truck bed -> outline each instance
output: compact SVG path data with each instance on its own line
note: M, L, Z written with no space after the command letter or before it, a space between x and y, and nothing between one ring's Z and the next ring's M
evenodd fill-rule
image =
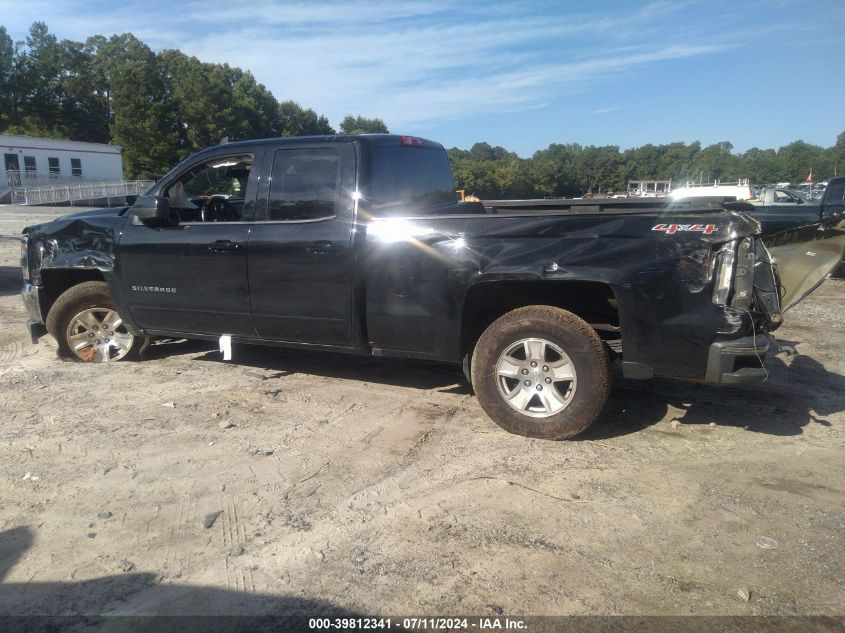
M558 199L492 200L484 200L480 203L484 208L486 214L496 215L578 215L599 214L604 215L650 213L660 213L670 209L674 212L689 212L716 211L722 209L722 203L733 199L723 201L710 199L703 201L692 199L679 202L668 198L588 199Z

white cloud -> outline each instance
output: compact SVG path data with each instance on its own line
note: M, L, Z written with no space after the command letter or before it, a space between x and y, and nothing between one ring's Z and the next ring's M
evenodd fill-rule
M615 105L613 106L609 106L595 109L590 111L590 114L596 115L600 115L609 113L617 111L621 109L621 106Z
M129 2L94 14L83 5L66 5L34 0L28 5L16 4L11 30L23 31L33 19L44 19L58 36L82 40L88 35L131 31L156 49L178 48L205 61L223 62L249 70L280 99L293 99L326 115L336 123L349 112L382 117L392 129L415 129L436 120L457 119L491 113L526 110L543 106L564 94L580 91L636 68L671 59L714 54L734 46L720 21L714 20L714 36L707 32L685 33L690 27L665 29L666 21L676 19L689 3L657 1L626 12L583 14L565 13L554 4L539 10L533 5L490 5L483 2L455 4L435 1L268 2L247 4L196 2L160 6ZM0 11L11 10L9 3L0 0Z

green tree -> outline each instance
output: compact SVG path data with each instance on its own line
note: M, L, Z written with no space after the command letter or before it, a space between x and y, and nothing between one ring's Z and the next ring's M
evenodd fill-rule
M832 173L828 175L845 175L845 131L842 131L837 137L835 145L829 150L830 164L832 169Z
M693 170L693 176L698 175L698 179L704 182L719 180L734 180L742 176L737 173L737 162L731 151L733 147L729 141L723 141L703 148L696 156L692 166Z
M388 128L382 120L377 118L368 118L358 115L357 116L347 115L340 124L340 133L345 134L388 133Z
M798 140L778 149L777 154L778 175L780 179L786 180L794 183L803 181L812 169L816 172L813 176L818 176L823 151L821 147Z
M156 56L156 62L161 70L162 87L166 92L176 121L180 159L202 148L217 144L225 137L234 137L235 119L233 109L233 95L228 66L201 63L196 57L190 57L177 50L164 50Z
M16 118L17 108L14 97L16 93L15 76L16 48L5 27L0 26L0 133L15 122Z
M739 169L745 177L749 178L753 183L763 184L771 181L780 179L777 161L777 155L774 149L767 149L765 150L753 147L742 154L738 157Z
M264 85L257 82L251 73L234 69L235 80L232 87L232 112L234 121L233 132L236 138L243 139L272 137L281 135L280 124L280 105L269 90Z
M96 63L107 88L110 116L110 135L112 142L123 145L124 171L127 177L136 178L158 177L167 171L180 157L179 135L178 130L179 122L172 98L167 88L164 73L151 49L131 34L121 34L107 39L99 37L89 39L88 45L95 53Z
M469 151L469 156L475 160L480 161L511 161L519 158L515 153L509 152L500 146L492 147L487 142L481 142L473 145Z
M34 22L30 28L25 43L25 48L19 52L15 65L15 81L12 87L17 101L17 115L10 132L37 136L66 136L59 114L62 95L61 84L63 68L65 61L62 48L54 35L50 34L46 24L42 22Z
M700 142L695 141L688 145L682 142L678 142L660 146L662 152L658 172L655 177L661 179L670 179L674 182L681 184L687 180L692 178L695 161L698 154L701 150Z
M93 53L82 44L66 40L61 42L64 64L59 90L61 94L58 115L61 123L57 128L62 130L67 139L105 143L109 142L109 128L108 124L109 108L107 94L100 75L95 70Z
M293 101L289 100L279 103L279 136L327 135L332 135L336 133L325 116L319 115L312 109L305 109Z
M60 42L48 30L46 24L36 21L31 27L24 48L18 51L0 43L0 66L6 70L1 72L5 77L0 79L8 87L4 89L6 104L3 109L7 132L97 142L108 142L108 101L99 89L91 52L81 43L65 40ZM15 56L10 63L5 61L10 51Z
M578 160L584 148L577 143L561 144L550 144L547 149L535 152L531 160L537 167L533 170L537 179L537 187L543 194L556 197L565 197L580 196L583 192L577 181L578 175Z
M583 149L578 153L573 162L574 176L579 189L583 192L602 193L608 190L615 190L617 186L620 158L618 146L610 146L600 147L590 146Z

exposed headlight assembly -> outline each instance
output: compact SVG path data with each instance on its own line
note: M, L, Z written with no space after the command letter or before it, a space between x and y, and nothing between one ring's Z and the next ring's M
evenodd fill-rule
M27 283L30 281L30 275L28 253L28 242L29 238L28 235L23 235L20 239L20 264L22 271L23 281Z
M42 281L41 278L41 270L45 255L47 252L47 248L43 242L36 242L31 249L31 263L30 267L31 283L36 286L40 286Z

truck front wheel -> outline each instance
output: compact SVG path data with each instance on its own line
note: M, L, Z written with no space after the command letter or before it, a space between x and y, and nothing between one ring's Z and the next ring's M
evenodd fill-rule
M550 306L527 306L509 312L491 324L480 337L473 353L471 368L472 383L481 407L494 422L511 433L545 439L565 439L580 433L593 423L604 407L610 390L611 370L609 358L598 335L585 321L568 311Z
M46 324L47 330L57 340L60 356L81 362L101 363L138 358L146 340L130 332L115 308L106 283L98 281L88 281L72 287L59 296L49 311Z

